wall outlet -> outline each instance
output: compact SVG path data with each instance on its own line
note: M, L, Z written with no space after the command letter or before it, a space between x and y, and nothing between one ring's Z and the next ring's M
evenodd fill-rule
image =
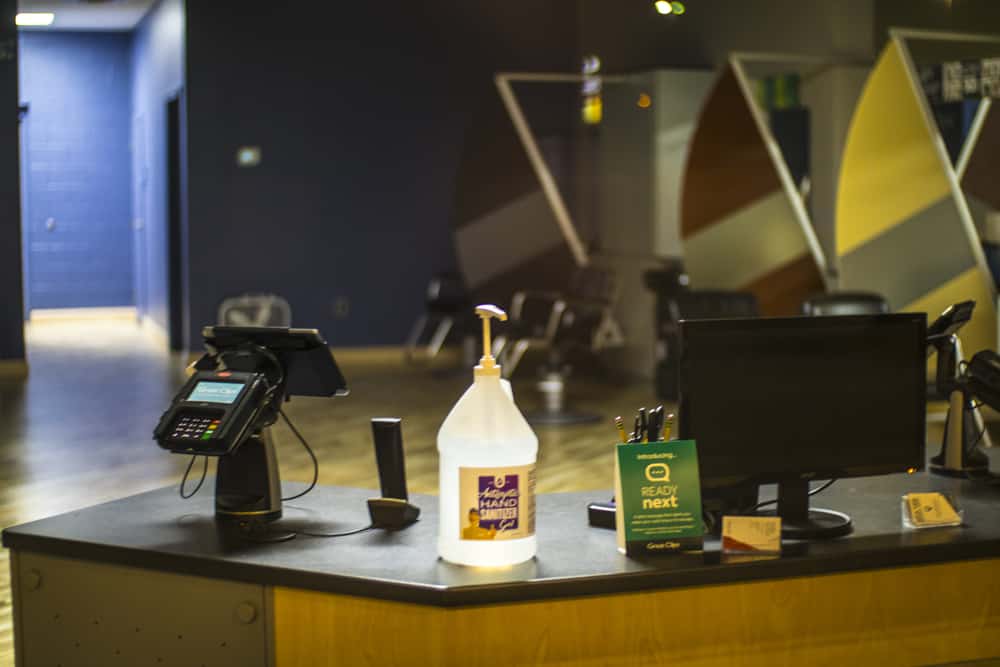
M333 305L334 316L338 319L346 319L350 313L350 301L348 297L342 297L344 296L335 298Z

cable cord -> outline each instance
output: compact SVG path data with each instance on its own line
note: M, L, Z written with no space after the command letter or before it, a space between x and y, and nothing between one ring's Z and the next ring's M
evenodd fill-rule
M975 440L969 447L970 451L976 448L986 433L987 429L985 420L983 420L983 426ZM985 404L981 400L979 403L966 405L965 410L972 412L979 410L981 416L981 407Z
M282 502L300 498L306 495L316 486L318 479L318 461L313 450L298 430L287 416L283 409L279 408L279 414L298 439L312 460L313 466L313 477L311 483L306 489L299 493L288 497L282 497Z
M194 489L189 493L185 495L185 487L191 470L198 456L192 456L184 473L179 489L179 494L182 499L188 499L194 496L201 488L206 478L208 465L208 456L202 457L204 464L200 479Z
M359 534L371 530L375 527L374 524L370 524L362 528L344 532L336 533L322 533L300 530L296 530L296 534L314 537L327 538L344 537Z

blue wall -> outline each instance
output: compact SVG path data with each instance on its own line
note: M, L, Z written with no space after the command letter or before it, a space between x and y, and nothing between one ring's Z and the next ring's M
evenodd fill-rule
M161 0L133 32L132 57L133 172L132 178L133 216L142 223L136 233L135 280L136 304L140 314L146 315L165 330L168 326L167 203L167 148L166 103L184 88L184 51L185 47L184 4L182 0Z
M454 266L449 218L463 117L450 102L445 60L421 25L411 23L414 2L395 16L380 3L354 2L316 3L312 22L289 22L282 3L248 1L236 13L222 3L196 2L188 6L188 109L189 117L191 341L197 347L199 327L214 320L221 300L246 292L275 292L291 301L294 325L319 327L333 345L399 344L420 311L431 274ZM260 145L263 163L255 168L237 168L235 156L240 145ZM340 298L350 301L347 317L336 317L333 304ZM231 259L220 267L219 255Z
M129 134L130 118L130 36L116 33L22 32L20 39L21 102L31 106L23 125L25 134L22 170L25 180L24 225L27 250L28 307L33 308L116 306L133 304Z
M17 35L13 18L17 9L15 0L0 0L0 360L24 359L23 319L21 265L20 181L19 174L19 139L17 115L18 98Z
M309 21L289 21L286 3L244 0L238 12L223 2L190 2L188 8L187 87L188 91L190 336L197 346L199 326L213 320L220 300L246 291L274 291L290 300L295 326L319 327L333 346L400 344L424 306L425 289L433 273L456 268L452 228L459 162L467 129L483 121L478 112L483 102L501 107L492 76L500 70L567 71L577 67L574 2L459 0L308 3ZM237 168L235 154L242 144L262 147L262 164L255 168ZM495 145L485 144L481 159L499 173L509 164ZM334 313L337 299L349 300L347 316Z

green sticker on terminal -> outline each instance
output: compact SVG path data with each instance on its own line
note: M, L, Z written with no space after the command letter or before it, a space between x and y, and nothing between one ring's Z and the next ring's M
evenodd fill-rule
M696 443L693 439L643 444L618 444L616 455L616 523L618 535L618 549L630 555L647 555L701 549L703 541L702 507Z

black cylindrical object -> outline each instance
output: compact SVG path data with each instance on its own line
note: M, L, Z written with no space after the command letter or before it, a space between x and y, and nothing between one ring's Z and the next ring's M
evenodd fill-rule
M382 497L408 500L401 428L401 418L372 418L372 427L375 452Z

